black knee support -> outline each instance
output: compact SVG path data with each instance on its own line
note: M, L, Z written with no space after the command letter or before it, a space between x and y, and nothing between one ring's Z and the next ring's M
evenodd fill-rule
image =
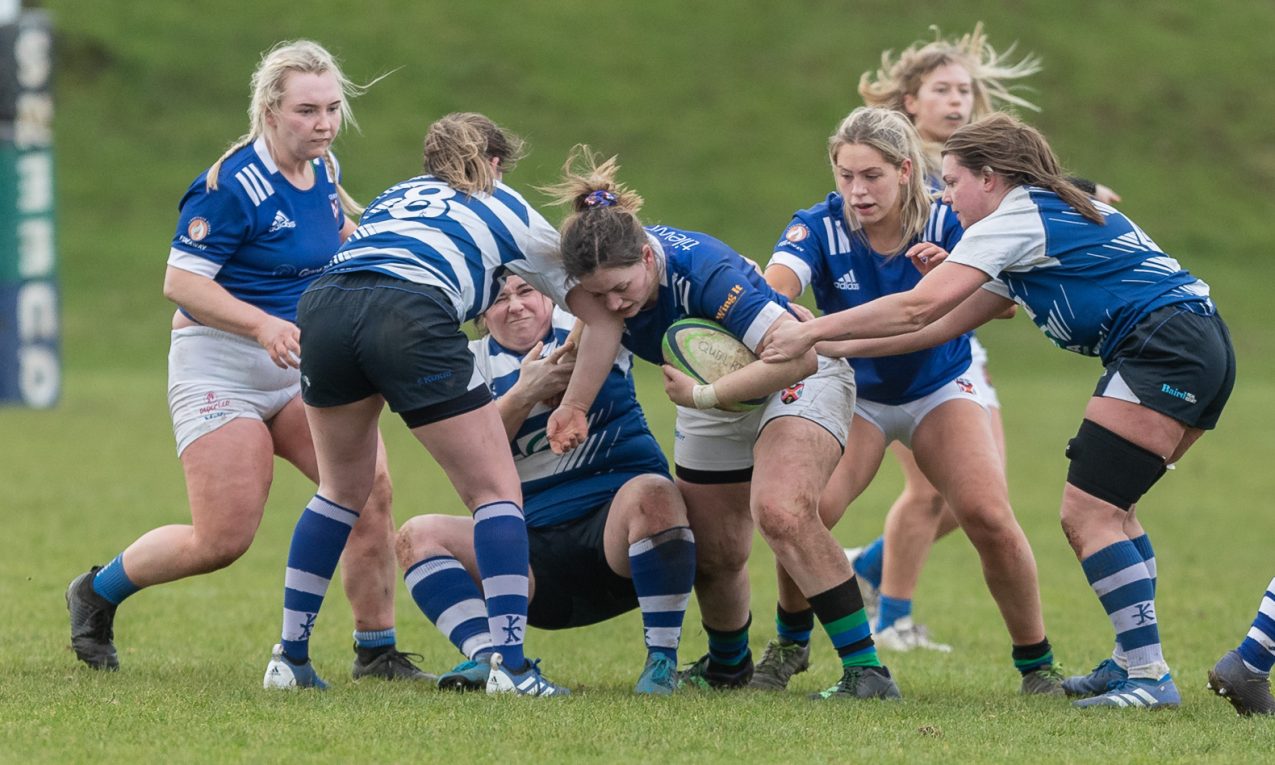
M1090 420L1084 419L1076 436L1069 441L1065 455L1071 460L1066 482L1099 499L1117 506L1127 511L1153 486L1166 471L1165 459Z

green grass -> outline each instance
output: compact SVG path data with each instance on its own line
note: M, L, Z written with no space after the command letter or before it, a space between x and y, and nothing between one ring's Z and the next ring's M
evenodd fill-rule
M624 5L573 0L534 3L286 3L264 0L213 13L194 4L51 2L59 32L57 148L65 378L64 399L53 411L0 410L4 532L0 554L0 762L239 761L803 761L1247 761L1275 750L1275 724L1240 719L1203 689L1205 669L1244 634L1271 570L1270 402L1275 396L1275 338L1265 326L1270 232L1268 188L1275 187L1275 156L1267 139L1275 108L1264 93L1266 31L1275 26L1275 6L1238 1L1135 9L1113 3L853 2L691 4L662 0ZM258 687L278 626L283 566L292 526L312 488L281 465L257 542L228 570L143 592L122 607L117 632L124 671L103 676L77 665L69 649L62 590L73 575L112 556L148 528L188 518L164 398L168 306L158 291L179 193L245 126L247 79L259 52L276 39L307 34L333 46L357 80L402 67L356 103L364 134L345 134L339 147L350 189L364 201L417 167L421 134L429 120L454 109L482 110L530 137L533 153L510 180L522 188L550 180L571 144L582 140L622 155L625 177L647 196L647 219L709 231L762 260L791 214L828 191L823 138L855 101L853 83L885 47L901 48L934 23L961 32L980 17L1001 46L1016 39L1046 60L1033 97L1045 110L1036 117L1069 165L1120 190L1127 210L1161 245L1210 282L1235 335L1241 379L1223 421L1142 504L1162 570L1159 606L1167 655L1179 679L1185 707L1173 713L1078 715L1059 701L1018 699L1007 640L968 543L956 537L937 546L917 592L918 616L957 651L949 656L886 655L907 698L903 704L818 706L800 698L836 678L831 647L816 634L814 668L786 696L714 695L643 701L628 694L643 659L637 614L569 633L532 632L528 645L552 677L581 691L560 703L462 697L348 680L350 614L338 587L326 604L314 644L317 667L336 686L329 694L265 694ZM1095 362L1052 350L1021 318L985 329L1009 433L1011 498L1036 551L1049 634L1067 668L1083 672L1110 649L1110 628L1057 526L1057 503L1067 464L1061 455L1099 372ZM438 471L396 420L385 419L399 518L461 509ZM881 475L835 532L847 544L872 537L900 484L889 460ZM455 663L454 652L399 592L399 642L435 671ZM759 540L752 567L755 649L773 633L773 559ZM668 446L672 413L650 368L643 368L639 384L653 427ZM704 651L695 607L688 616L683 659Z

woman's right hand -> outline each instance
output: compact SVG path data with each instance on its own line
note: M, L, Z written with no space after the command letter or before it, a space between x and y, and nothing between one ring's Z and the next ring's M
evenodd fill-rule
M272 361L281 368L299 368L300 360L300 330L294 323L267 314L265 320L255 329L254 338L268 353Z
M574 354L575 344L569 340L542 359L541 355L544 345L543 341L537 343L524 357L521 363L519 377L514 387L518 389L518 393L529 402L547 401L559 396L566 390L575 363Z

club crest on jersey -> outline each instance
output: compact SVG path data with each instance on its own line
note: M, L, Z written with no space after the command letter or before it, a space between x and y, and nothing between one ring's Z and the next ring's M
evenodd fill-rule
M804 390L805 382L799 382L780 391L780 399L782 403L786 405L794 403L802 397Z
M329 194L330 205L334 219L339 219L340 215L340 207L337 193Z
M197 216L189 221L187 232L188 237L193 241L197 242L203 240L210 232L210 224L205 218Z
M789 226L784 233L784 239L789 242L796 244L806 239L809 235L809 231L808 227L800 223L796 223Z
M972 395L974 394L974 384L969 379L962 377L954 379L954 382L963 394Z

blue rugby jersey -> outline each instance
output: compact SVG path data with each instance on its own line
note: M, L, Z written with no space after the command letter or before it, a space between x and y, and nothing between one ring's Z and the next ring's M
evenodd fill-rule
M491 194L465 195L434 176L426 175L403 181L386 190L369 205L355 231L332 260L330 272L372 270L412 282L437 286L449 297L459 321L470 320L488 308L500 291L499 279L507 269L519 275L563 308L569 285L559 257L558 232L514 190L499 182Z
M844 310L890 294L911 290L923 276L902 253L888 258L873 251L863 235L851 231L845 219L842 196L835 192L815 206L796 212L776 245L770 263L788 267L798 276L803 290L812 286L818 307L826 314ZM888 405L900 405L926 396L962 374L971 364L968 334L932 348L902 355L874 358L850 358L860 399ZM961 238L962 230L955 214L944 204L934 203L926 228L917 241L934 242L948 250Z
M511 443L524 494L524 511L528 527L548 527L583 516L609 501L626 482L637 475L656 473L668 477L668 464L650 430L637 400L631 373L632 355L622 349L588 413L589 435L583 445L563 456L551 452L545 430L552 409L541 403L536 404ZM469 343L477 366L486 377L497 399L507 393L519 378L522 355L506 349L489 336ZM568 313L557 309L550 332L545 336L543 355L548 355L566 339L576 319Z
M766 331L779 315L787 310L788 300L773 290L751 264L721 241L705 234L658 225L646 227L649 243L661 257L662 278L655 304L625 321L623 345L639 357L657 365L663 363L661 344L664 333L673 322L688 317L717 321L755 352Z
M1182 268L1176 260L1162 251L1136 224L1112 207L1094 202L1106 220L1103 226L1084 218L1053 192L1035 187L1017 187L1008 193L994 212L970 227L947 260L984 271L993 279L984 288L1023 306L1035 324L1059 347L1084 355L1107 357L1143 317L1166 304L1193 303L1198 311L1208 314L1215 312L1207 284Z
M330 177L325 161L314 159L315 184L308 190L297 190L279 171L262 138L228 156L218 173L218 190L206 190L207 170L190 185L179 205L180 215L167 264L213 279L236 298L283 319L294 322L299 295L320 274L340 245L339 233L345 221L337 193L337 178Z

